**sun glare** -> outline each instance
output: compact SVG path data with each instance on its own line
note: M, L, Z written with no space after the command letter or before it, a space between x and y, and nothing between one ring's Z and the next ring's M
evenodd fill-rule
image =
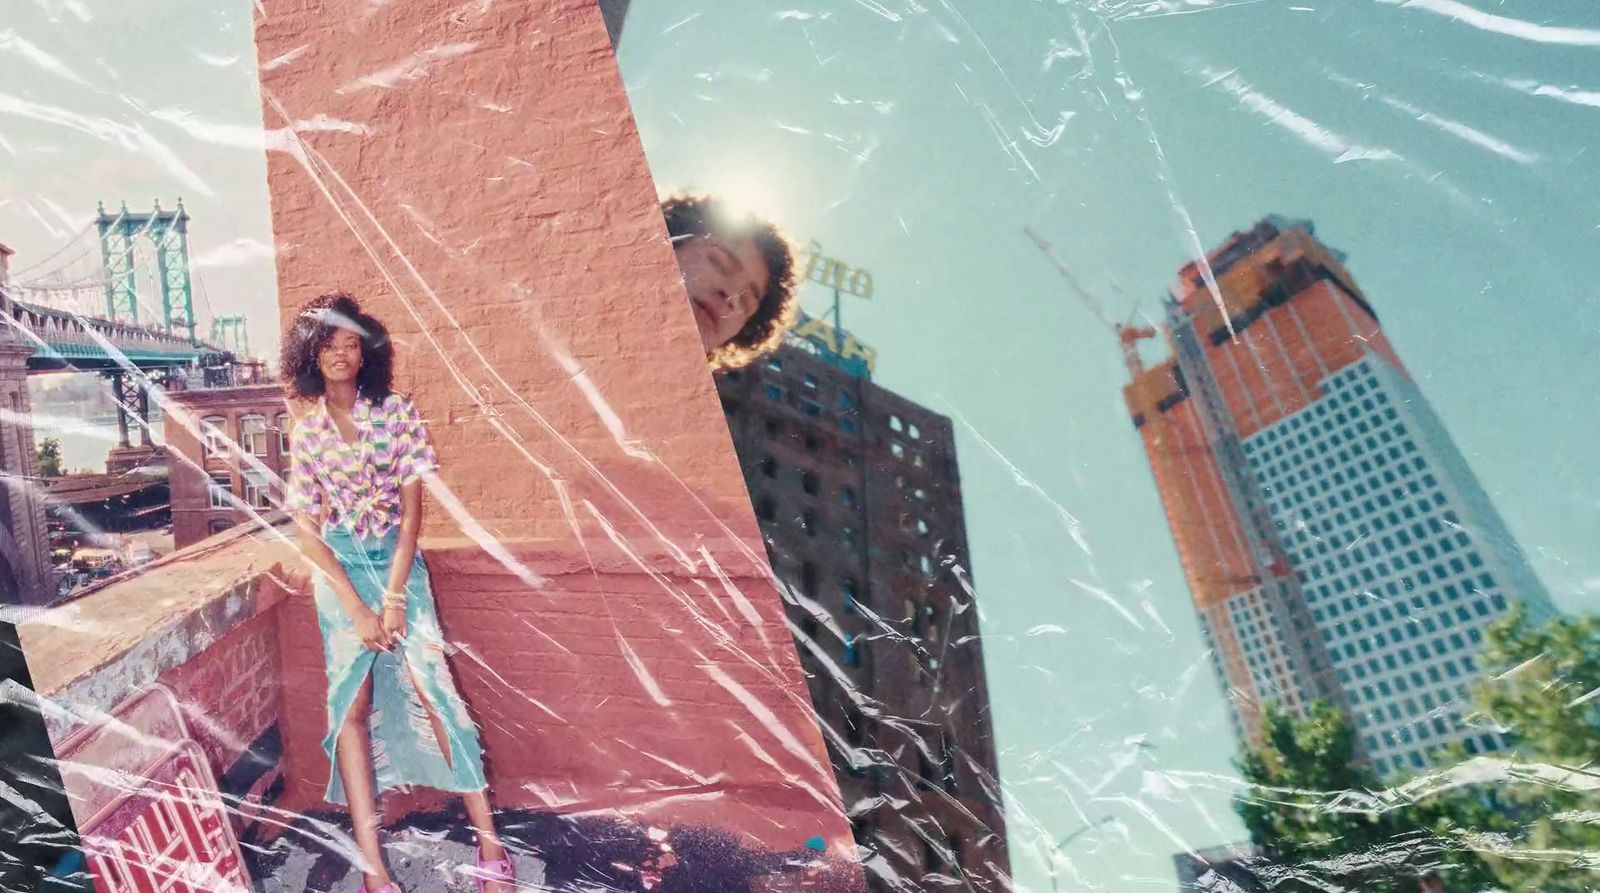
M722 201L730 213L740 216L752 215L771 222L782 218L781 203L770 172L759 174L748 172L737 172L721 178L715 184L712 190Z

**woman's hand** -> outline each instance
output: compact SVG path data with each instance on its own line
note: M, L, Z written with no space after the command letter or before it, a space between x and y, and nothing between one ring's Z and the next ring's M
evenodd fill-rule
M365 647L373 651L387 651L391 644L391 634L386 625L372 610L363 606L354 611L352 619L355 631Z
M404 638L407 631L406 610L402 607L389 607L384 609L382 617L382 628L388 636L391 643L397 642Z

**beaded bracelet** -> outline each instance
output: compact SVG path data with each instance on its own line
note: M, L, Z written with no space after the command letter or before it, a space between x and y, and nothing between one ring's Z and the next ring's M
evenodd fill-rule
M407 606L407 598L405 592L398 592L391 590L384 592L382 599L382 605L386 608L403 608Z

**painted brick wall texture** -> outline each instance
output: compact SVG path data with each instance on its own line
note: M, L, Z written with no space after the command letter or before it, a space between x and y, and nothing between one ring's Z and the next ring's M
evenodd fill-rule
M746 560L713 574L684 574L660 551L646 556L649 574L619 550L601 547L590 553L519 549L516 557L546 574L548 585L530 591L475 547L431 546L426 552L446 637L457 650L451 661L463 696L481 731L495 800L499 805L567 812L615 811L635 819L669 824L722 826L753 845L795 850L816 834L836 845L849 841L831 774L819 761L808 696L789 650L790 634L779 613L758 605L767 585L759 565ZM282 678L282 722L287 751L285 810L317 807L330 767L319 746L326 727L322 655L309 593L292 594L279 610ZM394 795L389 806L393 815L446 804L438 795Z
M379 6L359 0L262 0L256 6L265 124L274 133L268 158L283 321L303 300L335 287L351 291L389 325L397 343L398 387L411 394L431 426L451 499L429 499L427 543L446 633L465 648L452 662L484 735L497 800L567 809L618 808L666 822L719 824L777 848L794 848L815 834L841 844L850 838L739 470L704 361L609 44L594 0L465 5L428 0ZM322 655L304 596L283 606L284 691L320 691ZM327 776L318 750L323 717L296 705L284 715L291 795L303 797ZM494 536L550 581L542 589L523 583L467 538ZM740 607L701 560L694 579L664 577L677 555L701 551L730 574L749 602Z
M729 504L718 519L751 536L755 529L659 214L650 213L657 198L594 0L468 5L434 1L374 5L361 0L263 0L257 28L266 127L282 134L268 158L283 321L304 300L337 287L353 292L390 327L398 346L397 381L418 403L447 462L445 478L476 520L500 538L571 536L556 479L579 487L601 470L642 466L618 440L647 449L706 499ZM696 504L681 498L644 508L653 522L681 531L703 522ZM431 531L449 534L450 520L434 511Z
M227 772L245 750L279 717L282 673L279 661L278 612L274 609L252 618L217 641L210 649L163 675L159 681L173 691L181 705L191 734L201 746L218 778Z

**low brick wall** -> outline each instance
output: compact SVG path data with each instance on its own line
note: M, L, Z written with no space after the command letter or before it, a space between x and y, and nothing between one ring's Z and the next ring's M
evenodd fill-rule
M460 649L451 660L462 694L480 728L495 798L499 805L572 813L602 813L662 824L715 826L733 832L748 844L775 850L794 850L816 835L836 846L848 843L849 834L803 680L779 649L792 647L777 595L754 562L691 573L666 552L628 556L608 545L592 544L590 552L534 544L511 547L512 556L547 579L543 587L531 588L478 548L456 543L424 543L446 637ZM283 605L279 629L285 690L297 693L282 715L288 748L287 789L280 805L302 810L318 807L329 766L319 745L326 724L321 646L309 593L298 592ZM390 814L439 808L437 796L391 796Z
M158 681L170 688L187 709L187 718L192 733L220 775L230 769L247 748L277 722L280 710L281 671L279 659L278 610L276 606L247 620L196 657L162 675Z
M509 544L510 556L545 579L533 588L475 545L459 541L424 541L446 637L460 650L451 659L461 690L482 733L495 800L504 807L721 829L751 848L791 852L820 836L833 854L854 852L804 682L786 651L793 642L755 543L702 540L688 567L674 551L627 552L609 543L587 543L587 550L547 544ZM19 629L41 692L56 704L51 733L57 742L153 682L177 693L189 726L228 795L242 799L239 826L254 814L248 803L269 797L275 810L320 811L329 766L320 744L326 730L326 676L309 582L291 543L283 537L222 535L185 551L144 573L28 619ZM437 794L392 795L384 805L391 819L450 805Z
M293 575L293 548L278 530L238 531L220 535L176 554L130 578L115 581L60 606L33 614L18 626L19 637L34 674L36 689L52 703L46 719L52 741L59 743L97 723L138 692L156 683L171 689L178 699L191 737L200 745L225 794L238 800L235 826L242 827L253 813L249 805L273 795L281 754L279 718L282 714L279 609L288 590L305 586L305 577Z

